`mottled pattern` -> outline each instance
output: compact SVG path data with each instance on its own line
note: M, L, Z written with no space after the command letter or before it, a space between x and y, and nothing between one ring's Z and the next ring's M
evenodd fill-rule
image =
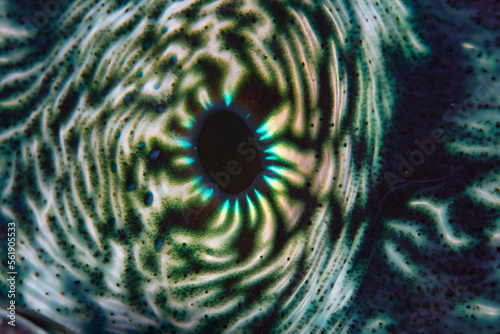
M500 134L499 5L491 0L481 4L391 1L243 1L49 1L47 5L2 1L0 7L0 133L1 233L9 220L16 222L18 231L18 309L35 311L75 333L424 333L494 333L499 328L500 204L499 138ZM197 136L206 119L217 108L227 108L244 119L256 140L264 170L243 192L229 196L213 183L199 162ZM6 259L2 257L2 302L5 298Z

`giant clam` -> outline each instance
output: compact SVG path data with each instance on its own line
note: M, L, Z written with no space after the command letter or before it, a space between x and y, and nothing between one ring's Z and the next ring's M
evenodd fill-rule
M265 0L209 1L42 0L38 2L0 1L0 64L1 232L8 236L8 222L16 223L16 316L31 319L39 328L70 333L349 333L496 332L500 315L498 299L500 228L497 211L500 201L498 189L499 83L498 4L491 0L480 3L384 0L292 1ZM2 307L9 304L7 256L2 259ZM7 238L2 238L2 255L7 247ZM13 329L4 319L2 329Z

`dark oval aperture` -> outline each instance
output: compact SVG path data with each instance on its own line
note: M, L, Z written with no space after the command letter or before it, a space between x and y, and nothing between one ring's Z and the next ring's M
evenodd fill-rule
M256 177L263 169L259 153L256 142L248 126L243 119L234 113L229 111L216 111L209 116L203 125L198 138L197 144L197 148L201 165L210 177L218 186L223 191L228 194L236 194L246 189L252 184Z

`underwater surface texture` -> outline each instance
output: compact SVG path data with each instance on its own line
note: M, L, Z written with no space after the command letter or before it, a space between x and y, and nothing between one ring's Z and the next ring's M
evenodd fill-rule
M336 0L206 0L165 1L133 0L0 0L0 300L2 333L488 333L500 333L500 1L474 1ZM15 267L10 269L8 239L15 225ZM16 328L10 324L8 305L15 300ZM37 328L23 331L23 321Z

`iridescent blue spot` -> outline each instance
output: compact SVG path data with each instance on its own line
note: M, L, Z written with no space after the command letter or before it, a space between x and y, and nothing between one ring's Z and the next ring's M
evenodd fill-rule
M153 88L156 90L158 90L160 88L160 84L159 83L155 83L157 84L154 84Z
M159 157L160 151L156 149L154 150L152 150L149 155L149 159L151 160L155 160Z
M152 204L154 197L152 192L149 192L145 195L144 202L146 206L150 206Z
M120 138L121 134L121 132L117 132L115 136L116 139Z
M112 164L111 162L111 170L114 174L117 170L117 165L114 161Z
M140 143L139 141L138 147L139 149L143 149L146 145L146 142L142 141Z
M148 48L150 45L150 43L151 42L147 41L143 43L143 48Z
M162 246L162 239L158 238L155 242L155 249L157 252L161 250Z
M129 94L128 92L125 96L124 100L125 98L125 102L126 101L130 100L131 96L130 92Z
M128 184L126 189L128 190L126 191L132 191L136 188L137 184L136 182L132 182Z
M191 145L192 144L187 141L183 140L177 140L178 144L182 147L190 147Z
M111 228L112 227L115 225L116 220L113 216L112 218L109 218L108 220L108 224Z
M168 28L167 27L163 27L161 31L163 35L164 34L168 31Z
M142 71L138 71L137 75L139 78L143 77L143 72Z
M164 107L162 106L158 106L156 110L158 113L163 113L164 111Z
M210 249L208 249L207 252L207 254L212 255L213 253L214 252Z
M173 55L170 61L171 61L172 64L176 64L178 59L176 55Z

